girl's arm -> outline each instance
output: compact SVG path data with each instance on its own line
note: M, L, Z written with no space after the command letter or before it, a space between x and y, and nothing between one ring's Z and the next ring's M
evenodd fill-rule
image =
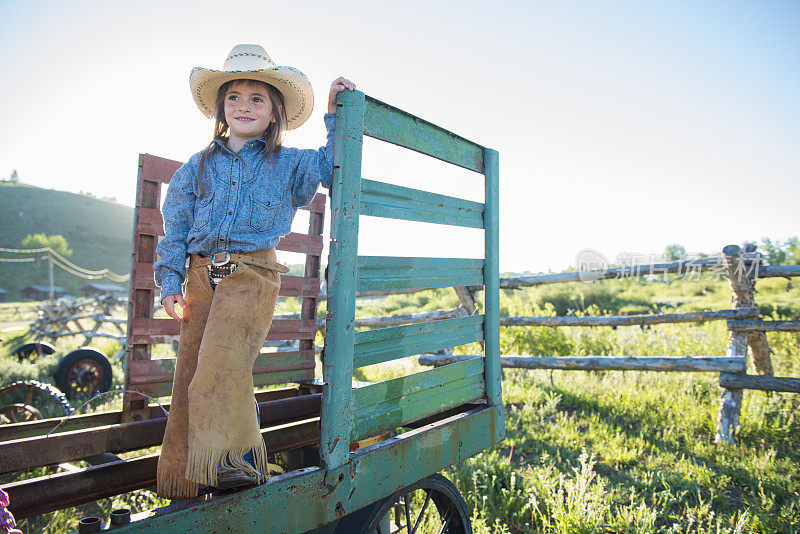
M170 182L162 209L165 231L165 235L159 242L156 250L159 258L154 265L155 282L161 289L162 303L168 313L174 306L175 299L185 308L181 287L186 276L187 237L193 223L196 197L193 186L196 179L196 157L192 157L189 161L177 170ZM175 312L168 314L175 318ZM174 298L167 299L168 295Z
M292 179L292 202L294 208L307 205L312 201L320 182L325 188L330 188L333 168L333 152L335 121L335 114L337 110L337 94L344 90L355 90L356 86L351 81L339 76L331 85L327 109L328 113L324 116L327 132L327 140L326 145L318 150L299 150L297 164Z

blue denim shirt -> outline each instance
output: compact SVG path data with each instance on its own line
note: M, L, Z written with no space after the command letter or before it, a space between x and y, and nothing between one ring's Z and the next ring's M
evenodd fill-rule
M205 195L201 197L197 177L197 169L200 153L193 155L172 177L162 209L166 235L157 245L158 260L154 265L155 283L161 287L161 297L181 293L181 285L185 279L187 254L207 256L220 252L244 253L276 247L281 236L289 233L296 210L312 201L320 182L328 189L331 184L333 165L333 138L336 114L326 114L324 118L327 131L327 144L318 150L283 147L268 159L263 156L263 140L249 140L237 153L233 153L220 141L205 165L203 183Z

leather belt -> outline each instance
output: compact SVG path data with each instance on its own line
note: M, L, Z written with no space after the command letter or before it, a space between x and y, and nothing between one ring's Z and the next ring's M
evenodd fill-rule
M198 259L192 262L192 266L200 267L210 265L214 267L219 267L234 262L239 262L275 271L279 273L287 273L290 269L283 265L273 261L244 254L231 253L225 252L220 252L211 256Z

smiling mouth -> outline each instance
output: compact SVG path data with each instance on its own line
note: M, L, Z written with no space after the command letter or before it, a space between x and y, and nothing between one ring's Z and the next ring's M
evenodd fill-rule
M256 119L245 117L235 117L235 120L245 122L251 122L255 120Z

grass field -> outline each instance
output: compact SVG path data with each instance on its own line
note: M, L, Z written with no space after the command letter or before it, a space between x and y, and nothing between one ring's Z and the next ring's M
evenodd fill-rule
M503 443L445 471L454 480L470 505L475 533L710 532L800 532L800 398L796 395L746 391L736 446L714 444L719 389L714 374L505 370L503 383L507 436ZM589 285L567 284L515 292L504 291L501 297L502 315L535 315L560 313L601 314L651 310L682 311L729 308L730 297L725 280L677 281L656 284L625 280ZM679 324L645 327L502 328L501 352L505 354L565 355L724 355L728 336L724 321L699 325ZM162 504L152 493L143 490L56 514L48 514L22 524L23 532L67 532L83 513L105 513L123 505L139 511ZM360 301L358 316L396 314L457 306L458 300L450 289ZM800 290L779 279L759 281L757 299L764 313L793 319L800 315ZM777 375L800 377L800 334L768 333ZM357 370L356 379L377 381L424 370L413 357ZM0 348L0 373L37 375L47 381L47 365L11 362L6 347ZM296 311L297 301L285 302L279 311ZM458 347L456 353L478 352L477 345ZM102 405L105 410L119 402L115 399Z

